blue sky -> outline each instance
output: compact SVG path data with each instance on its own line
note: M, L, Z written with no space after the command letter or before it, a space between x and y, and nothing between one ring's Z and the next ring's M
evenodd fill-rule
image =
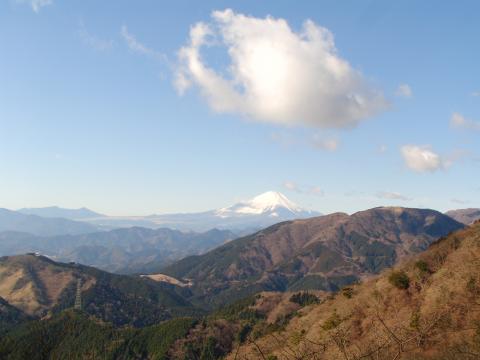
M383 204L444 209L480 206L480 45L479 2L395 1L205 1L199 2L119 1L4 0L0 2L0 207L13 208L55 205L74 208L84 206L106 213L119 215L198 211L225 206L268 190L278 190L301 205L326 213L336 211L351 212ZM190 33L191 28L199 30L203 43L194 47ZM311 29L324 35L308 38L306 20L311 20ZM259 67L251 55L263 53ZM200 73L194 62L200 59L204 71ZM179 75L188 80L182 87L178 82ZM361 97L361 101L352 100L352 93ZM288 73L282 73L283 64L287 64ZM325 65L332 58L336 66Z

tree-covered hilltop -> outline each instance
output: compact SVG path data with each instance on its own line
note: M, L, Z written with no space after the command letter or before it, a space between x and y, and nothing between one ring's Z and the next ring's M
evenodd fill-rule
M33 360L54 359L120 359L166 359L169 350L175 341L186 336L188 332L195 324L196 320L189 318L178 318L140 329L128 328L115 328L111 325L97 320L82 312L74 310L68 310L47 320L28 322L3 336L0 341L0 358L14 360L29 359Z
M138 359L161 359L166 360L183 359L214 360L222 358L233 351L235 347L262 335L283 328L304 304L299 304L298 299L318 299L317 295L302 293L291 294L285 293L263 293L236 302L220 309L206 316L198 317L181 317L165 321L155 325L138 328L128 326L116 327L82 311L69 309L55 315L48 319L28 321L6 332L0 340L0 359L16 360L25 359L41 360L48 359L115 359L123 360Z
M31 319L30 317L18 309L8 303L7 301L0 297L0 336L12 328L18 325Z
M128 325L139 327L151 325L175 317L195 314L199 311L179 294L173 285L158 282L145 278L112 274L95 268L73 263L68 264L56 262L42 256L31 255L25 255L0 258L0 279L2 283L0 294L10 305L33 317L42 317L56 313L74 306L77 286L80 282L80 292L83 311L115 326Z

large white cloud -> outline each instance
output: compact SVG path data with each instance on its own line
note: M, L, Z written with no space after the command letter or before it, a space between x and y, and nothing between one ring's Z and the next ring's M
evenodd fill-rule
M405 162L408 168L414 171L419 172L432 172L450 166L440 155L435 152L428 146L406 145L401 147L401 152Z
M385 109L388 105L381 92L377 91L366 79L345 60L338 55L332 33L327 29L319 26L309 20L305 21L300 32L293 31L286 20L271 17L257 18L236 13L228 9L223 11L214 11L211 16L211 23L200 22L191 27L189 43L180 49L175 84L180 94L192 86L198 87L212 109L217 112L241 113L252 119L286 125L303 125L336 128L352 127L362 120L372 116ZM204 50L215 46L223 47L228 54L229 62L225 69L217 70L207 64L204 58Z

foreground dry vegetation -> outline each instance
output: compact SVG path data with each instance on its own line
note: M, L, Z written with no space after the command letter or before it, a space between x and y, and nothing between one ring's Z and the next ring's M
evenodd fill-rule
M315 305L308 306L300 310L283 330L256 337L252 334L231 352L227 359L343 359L347 360L370 359L480 359L480 221L472 226L441 239L430 247L426 252L383 274L378 278L347 288Z

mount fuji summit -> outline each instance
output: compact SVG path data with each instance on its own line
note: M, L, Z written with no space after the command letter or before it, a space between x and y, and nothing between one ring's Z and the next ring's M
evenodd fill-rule
M249 230L262 228L279 222L296 219L312 217L321 215L320 213L304 209L291 201L284 195L278 192L272 191L268 191L249 200L240 202L228 207L199 213L163 215L152 215L148 219L161 226L165 226L179 229L201 231L213 228L237 230Z
M296 219L307 218L321 215L320 213L302 208L288 199L285 195L274 191L268 191L248 200L240 202L228 207L197 213L157 214L144 217L103 217L94 222L98 225L106 227L125 227L138 225L152 228L165 227L186 231L205 231L213 228L235 230L241 232L255 230L269 226L279 222Z
M286 196L278 192L272 191L268 191L249 200L244 202L241 202L229 207L220 209L215 211L215 216L222 218L226 218L252 216L259 216L271 218L291 219L315 216L319 214L308 210L305 210L289 200Z

